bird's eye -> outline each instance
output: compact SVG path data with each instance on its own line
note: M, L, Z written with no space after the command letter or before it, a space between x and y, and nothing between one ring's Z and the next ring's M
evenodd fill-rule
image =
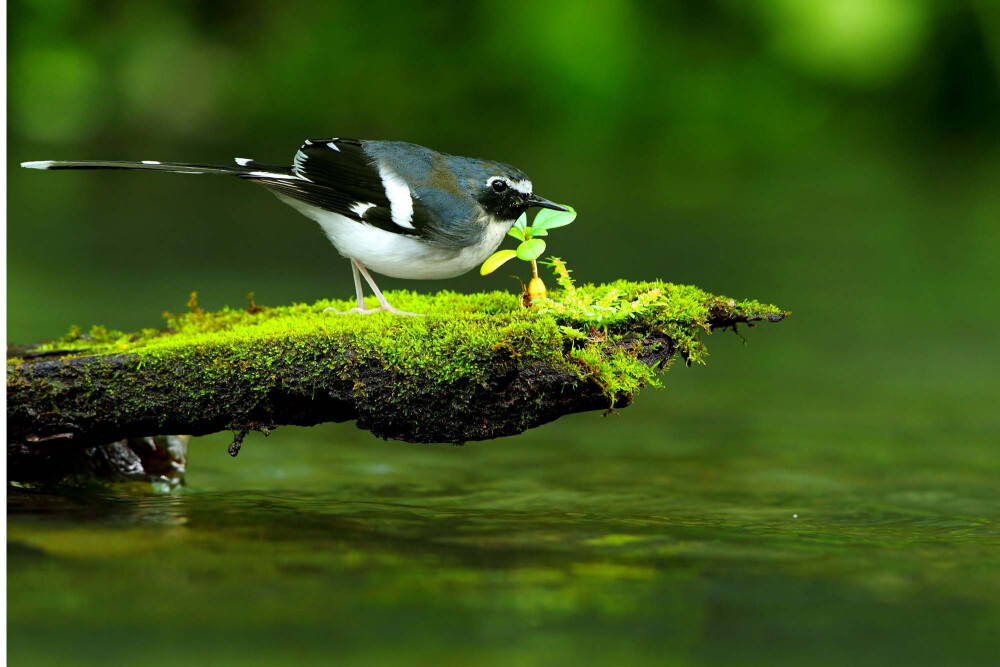
M495 191L499 193L503 192L508 189L508 184L505 180L497 179L492 182L492 187Z

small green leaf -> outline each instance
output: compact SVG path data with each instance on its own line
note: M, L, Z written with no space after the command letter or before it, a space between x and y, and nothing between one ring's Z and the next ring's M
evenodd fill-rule
M527 220L526 211L515 221L514 227L517 228L523 232L527 226Z
M582 331L573 327L567 326L560 326L559 329L564 336L569 339L582 340L587 339L588 336Z
M525 239L524 231L515 226L510 229L507 234L523 242Z
M530 239L521 243L516 250L516 256L525 261L530 261L536 259L544 252L546 245L544 241L540 239Z
M483 264L480 270L480 274L485 276L492 272L511 259L517 256L517 252L509 249L505 249L497 252L490 256Z
M565 226L573 222L577 215L575 211L572 207L566 206L571 210L566 212L549 209L542 209L536 215L532 225L537 235L537 230L547 230Z
M530 226L525 229L524 233L526 238L522 240L539 236L548 236L547 232L543 230L538 230L531 226Z

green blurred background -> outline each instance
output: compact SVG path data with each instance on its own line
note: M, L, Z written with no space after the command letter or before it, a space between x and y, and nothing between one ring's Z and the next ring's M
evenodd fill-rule
M661 392L647 391L619 419L580 414L513 439L458 448L383 443L347 424L277 431L268 441L251 437L238 461L227 460L225 433L193 441L188 488L173 498L23 499L11 506L9 601L12 660L114 662L143 646L164 661L210 655L214 664L342 657L357 664L433 657L444 664L531 664L563 660L844 664L984 662L996 654L1000 588L997 310L991 302L1000 277L1000 12L995 2L910 0L611 2L396 3L19 0L8 7L8 339L23 342L59 336L73 324L132 329L160 326L162 310L181 310L194 289L202 307L243 306L250 290L263 305L351 295L350 271L315 225L259 188L226 178L127 173L45 173L15 168L23 160L94 158L229 162L234 155L288 163L302 139L330 136L408 140L448 152L507 161L530 173L539 194L576 206L580 219L549 244L584 281L658 278L775 303L794 312L787 322L751 330L747 347L729 333L712 336L708 367L671 369ZM382 280L382 288L518 289L504 272L431 283ZM113 643L99 640L111 625L130 631Z

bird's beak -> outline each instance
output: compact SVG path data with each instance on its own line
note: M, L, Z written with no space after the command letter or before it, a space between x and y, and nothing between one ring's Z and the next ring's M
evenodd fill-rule
M532 194L527 197L525 202L528 207L537 207L546 208L554 210L567 212L571 209L555 203L551 201L533 194Z

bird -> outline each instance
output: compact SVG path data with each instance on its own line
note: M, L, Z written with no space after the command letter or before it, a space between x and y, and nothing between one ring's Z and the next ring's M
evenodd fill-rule
M532 181L519 169L497 161L451 155L408 142L338 138L306 140L296 152L291 166L264 163L248 158L234 158L234 166L148 160L134 161L32 161L20 163L23 168L47 170L139 170L193 174L215 174L232 176L262 185L284 202L317 223L338 252L350 261L358 306L339 314L386 312L399 315L420 315L397 309L389 303L376 284L370 272L401 279L444 279L461 275L478 266L495 251L518 218L532 206L568 212L569 208L534 194ZM365 305L362 277L380 304L370 309Z

